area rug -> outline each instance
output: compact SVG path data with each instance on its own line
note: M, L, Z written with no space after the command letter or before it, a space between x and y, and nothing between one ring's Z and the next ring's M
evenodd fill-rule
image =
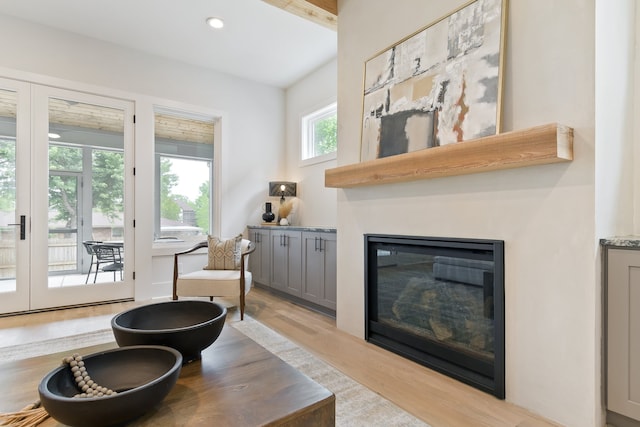
M79 348L102 344L115 341L113 333L111 329L100 330L63 337L17 345L2 347L0 349L0 361L5 362L39 356L39 355L56 353Z
M336 426L353 427L386 427L415 426L428 427L428 425L414 417L386 399L355 381L300 347L291 341L257 321L245 315L245 320L230 323L230 325L250 338L284 361L334 393L336 397Z
M250 338L278 357L332 392L336 397L336 426L349 427L429 427L428 425L412 416L381 396L358 383L281 335L251 318L245 315L245 320L233 322L227 324ZM115 341L111 328L91 332L42 341L4 347L0 347L0 361L4 362L71 350Z

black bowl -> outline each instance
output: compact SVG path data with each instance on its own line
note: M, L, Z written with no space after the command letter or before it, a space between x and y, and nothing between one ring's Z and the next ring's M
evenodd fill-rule
M79 392L72 373L67 365L60 366L46 375L39 384L38 390L42 405L53 418L66 425L82 427L86 426L97 427L121 424L143 415L164 399L174 386L179 376L182 365L182 355L174 349L162 346L130 346L82 356L88 374L98 384L117 392L117 394L101 397L82 398L73 396Z
M162 345L174 348L181 352L183 356L183 363L188 363L201 358L201 351L208 347L217 339L221 332L225 322L227 311L226 307L213 302L194 300L177 300L141 306L121 313L112 318L111 324L116 341L120 346L141 345Z

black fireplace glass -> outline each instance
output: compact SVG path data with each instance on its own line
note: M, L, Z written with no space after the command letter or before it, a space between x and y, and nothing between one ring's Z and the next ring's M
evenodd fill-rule
M494 240L463 239L378 235L366 235L366 336L367 340L504 399L504 291L503 242Z

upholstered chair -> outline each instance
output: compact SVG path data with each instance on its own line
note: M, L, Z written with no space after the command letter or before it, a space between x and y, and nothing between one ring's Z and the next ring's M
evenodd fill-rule
M187 250L174 254L173 301L181 297L209 297L211 301L216 297L239 297L240 316L243 321L245 306L245 296L250 290L252 286L252 275L248 268L249 255L255 250L256 246L250 240L242 239L241 235L232 239L219 239L209 236L208 241L202 242ZM179 257L203 248L208 248L208 264L203 269L180 275L178 271Z

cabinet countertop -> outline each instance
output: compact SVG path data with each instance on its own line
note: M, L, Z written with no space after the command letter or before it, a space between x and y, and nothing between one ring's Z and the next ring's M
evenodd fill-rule
M635 248L640 249L640 236L619 236L617 237L613 237L600 239L600 245L607 247L612 247Z
M323 227L301 226L282 226L274 224L275 225L249 225L248 228L251 229L274 229L296 231L324 232L332 233L336 233L336 228Z

